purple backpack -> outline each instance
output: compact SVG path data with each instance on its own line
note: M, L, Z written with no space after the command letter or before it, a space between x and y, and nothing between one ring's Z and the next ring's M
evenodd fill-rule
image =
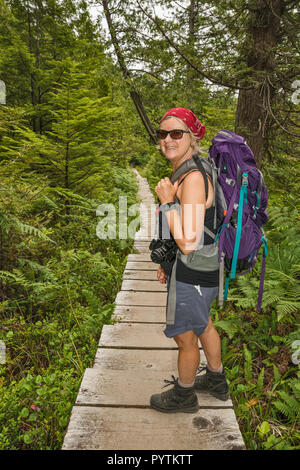
M217 198L217 207L218 229L215 242L218 240L220 269L226 273L224 293L224 297L226 301L230 277L232 280L237 275L243 275L250 271L255 265L260 247L264 247L257 306L257 311L260 311L262 298L267 250L267 240L262 226L268 221L268 215L266 209L268 201L268 194L262 174L257 168L253 153L246 143L244 138L227 130L222 130L213 138L209 153L208 160L217 173L217 187L213 189L222 195ZM220 285L220 290L223 289L223 281Z
M222 130L213 138L207 159L198 155L183 162L171 177L172 184L183 174L194 169L201 171L205 180L207 172L212 178L214 193L213 207L215 207L214 216L214 233L204 226L204 230L211 239L211 243L188 255L180 254L180 258L189 268L203 270L203 262L207 271L215 270L219 264L219 305L223 305L223 299L227 299L229 280L251 271L257 260L258 251L263 244L264 248L257 306L257 311L260 311L262 298L267 250L267 240L262 226L268 221L268 215L266 209L268 201L268 193L264 181L262 173L257 169L254 157L244 138L227 130ZM224 271L226 275L224 289Z

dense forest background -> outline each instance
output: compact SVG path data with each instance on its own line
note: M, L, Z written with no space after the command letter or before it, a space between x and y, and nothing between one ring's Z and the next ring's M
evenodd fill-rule
M5 360L0 361L0 449L60 449L85 368L92 366L103 324L111 322L115 297L120 287L127 254L133 251L133 239L99 239L96 234L97 219L96 210L101 203L111 203L118 207L119 196L127 195L129 205L137 202L137 182L131 167L136 167L153 188L160 178L171 171L155 146L154 130L165 111L172 106L189 107L206 124L207 132L202 147L208 149L212 138L221 128L229 129L245 136L264 175L269 192L269 220L266 229L269 246L262 313L255 312L260 269L260 262L252 274L233 282L226 308L213 307L214 322L222 338L222 352L236 414L248 449L296 449L300 447L299 314L300 301L299 222L299 99L300 91L297 28L300 19L296 0L219 0L157 1L0 0L0 346L5 349Z

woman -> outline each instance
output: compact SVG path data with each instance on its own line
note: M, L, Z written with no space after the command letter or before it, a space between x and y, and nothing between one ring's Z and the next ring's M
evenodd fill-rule
M169 385L174 384L173 388L165 392L151 396L150 405L157 410L164 412L196 412L199 407L195 390L210 393L222 400L228 400L228 388L221 360L221 347L219 335L212 325L210 314L210 304L218 294L218 271L203 272L189 268L178 260L176 270L176 301L175 320L173 325L167 325L164 331L167 337L173 337L178 346L178 380L173 375L173 381L166 381ZM180 177L173 185L169 178L164 178L157 184L155 191L161 203L160 207L166 218L170 232L183 255L192 253L203 239L205 244L204 224L213 232L214 207L212 207L213 197L213 187L208 175L196 170L191 170ZM171 108L160 121L160 128L157 132L161 152L171 163L173 174L183 162L199 152L198 143L205 133L205 128L191 110L183 108ZM168 281L173 266L165 262L158 267L157 278L162 284ZM206 375L195 377L200 361L200 353L198 343L199 338L207 360ZM180 201L180 211L176 206L176 201ZM168 303L170 293L168 284ZM208 187L207 195L204 187Z

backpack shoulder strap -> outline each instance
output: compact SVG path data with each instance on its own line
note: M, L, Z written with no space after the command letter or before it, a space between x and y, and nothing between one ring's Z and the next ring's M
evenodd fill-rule
M198 168L196 163L194 160L194 158L190 158L182 163L176 170L174 174L170 178L172 183L174 184L175 181L183 174L187 172L192 169L196 169Z
M200 159L195 156L191 157L193 158L187 160L180 165L179 167L171 177L170 179L171 179L172 184L183 174L187 173L191 170L195 171L199 171L202 173L204 180L205 188L206 200L208 197L208 184L206 172L200 160ZM187 175L183 178L179 184L181 184L184 179Z

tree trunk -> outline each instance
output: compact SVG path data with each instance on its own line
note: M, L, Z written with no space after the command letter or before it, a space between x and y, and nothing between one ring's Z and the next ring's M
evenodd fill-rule
M280 23L284 8L284 4L283 0L255 0L251 2L250 19L248 28L247 47L245 45L247 66L252 69L247 80L243 85L254 85L250 90L241 89L239 92L236 115L235 127L235 131L245 137L254 154L258 166L260 166L265 152L268 146L267 131L271 119L272 105L275 90L272 84L272 78L274 70L274 51L280 39Z
M140 94L135 90L133 85L130 79L130 73L125 63L125 61L120 48L112 21L111 14L109 8L108 1L102 0L102 2L106 19L115 51L124 79L128 85L130 94L135 106L138 113L149 136L152 143L156 144L155 132L146 112L143 106L142 100Z
M190 0L190 4L188 8L189 22L189 33L188 37L189 41L189 46L196 56L196 54L194 45L195 41L195 26L197 18L198 10L198 0ZM196 77L198 79L198 75L189 63L187 66L186 91L188 105L190 109L194 100L193 83Z
M29 51L32 55L33 51L33 40L31 26L31 18L29 8L27 11L27 15L28 35L28 41ZM35 89L35 82L34 73L32 70L30 73L31 94L31 102L34 109L36 104ZM36 123L36 118L34 115L32 118L32 128L35 133L37 128Z

